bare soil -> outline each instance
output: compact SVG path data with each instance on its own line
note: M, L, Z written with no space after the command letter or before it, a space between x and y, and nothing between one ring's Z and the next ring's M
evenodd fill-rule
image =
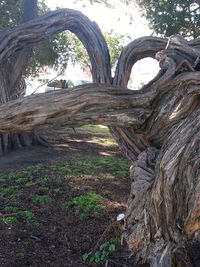
M56 164L63 164L78 157L84 157L85 154L90 157L105 156L113 156L118 158L124 160L117 147L118 146L105 146L102 141L103 136L98 134L96 136L99 142L93 143L91 141L95 133L75 131L66 131L49 132L45 131L45 135L53 145L50 147L38 147L24 148L17 151L10 152L0 159L0 189L14 187L23 192L18 197L12 197L12 195L0 193L0 266L5 267L23 267L70 266L74 267L89 266L119 266L123 267L133 266L133 259L129 257L130 255L125 243L120 241L124 225L116 222L116 216L120 213L125 212L126 208L127 197L130 189L130 183L128 175L123 178L116 177L106 178L102 178L104 173L109 171L105 169L98 172L94 172L94 177L77 177L59 169L55 169ZM88 192L93 192L104 197L103 207L103 211L96 214L91 213L86 220L81 220L79 214L72 208L67 213L63 206L63 202L74 199L74 197L86 194ZM100 251L100 245L106 242L113 243L115 238L115 251L109 251L108 259L95 263L84 262L82 257L86 253ZM26 218L18 218L19 212L6 211L6 207L18 207L24 211L31 211L34 217L28 224ZM46 204L35 203L31 200L33 195L49 195L52 201ZM24 178L16 175L17 172L22 172L29 170L30 178ZM13 223L5 223L8 217L17 218L17 221ZM44 176L46 180L42 180Z

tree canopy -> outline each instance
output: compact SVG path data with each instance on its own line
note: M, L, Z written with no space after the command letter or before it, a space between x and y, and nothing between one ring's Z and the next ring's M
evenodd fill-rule
M136 0L137 3L141 8L145 17L150 21L150 25L154 30L158 34L166 36L170 36L174 34L180 34L185 37L195 38L200 35L200 5L199 1L185 0L170 1L160 0L159 1L155 0L150 1L148 0Z
M80 65L83 70L89 68L91 71L91 65L89 57L86 50L81 42L78 38L73 35L75 34L67 33L68 34L63 33L63 38L67 39L65 41L67 45L66 50L69 49L70 51L70 59L73 64L77 64L76 63L80 64ZM112 32L105 32L103 34L108 46L110 54L111 67L114 67L122 51L124 43L126 43L127 39L129 39L129 36L125 34L124 35Z

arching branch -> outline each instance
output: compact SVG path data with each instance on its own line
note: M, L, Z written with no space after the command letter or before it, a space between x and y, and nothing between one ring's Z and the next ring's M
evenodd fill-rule
M167 43L167 39L155 37L141 37L131 42L128 46L124 48L120 56L116 70L114 80L114 84L120 86L126 87L128 83L133 65L138 61L147 57L150 57L155 58L156 53L159 51L164 49Z
M89 55L91 61L92 67L92 73L94 82L105 83L110 84L111 80L110 58L108 49L106 43L102 34L99 28L95 22L91 22L88 18L81 13L81 12L69 9L62 9L52 12L48 13L48 14L25 24L23 24L13 29L10 29L0 34L0 62L6 57L10 56L15 52L30 44L33 44L48 38L53 35L61 32L67 30L69 30L75 34L81 40L85 47Z

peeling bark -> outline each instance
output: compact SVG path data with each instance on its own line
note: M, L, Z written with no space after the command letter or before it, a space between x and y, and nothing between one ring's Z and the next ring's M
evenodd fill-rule
M113 135L127 157L131 162L131 175L132 183L125 220L125 237L131 250L134 255L137 266L148 263L150 267L199 266L198 258L193 251L200 251L200 196L200 159L199 155L200 125L200 61L200 41L198 40L188 42L179 36L174 36L169 39L150 37L139 38L126 47L120 57L115 76L112 85L108 50L106 44L98 27L79 12L71 10L60 10L51 13L32 22L4 32L0 34L0 63L25 45L35 43L61 31L68 29L75 33L85 45L89 54L92 64L93 84L65 90L27 97L0 105L0 132L32 130L46 124L65 125L72 125L88 123L101 123L109 126ZM132 66L140 59L149 56L159 60L161 70L154 79L138 91L133 91L126 89L127 84Z
M10 57L3 60L0 65L0 102L5 103L11 100L14 100L24 96L26 92L26 84L23 75L33 51L32 45L28 45L20 51L13 53ZM8 133L0 134L0 155L2 155L6 152L12 149L16 149L25 146L29 146L35 144L40 144L39 139L41 138L34 133L21 133L19 136L18 133L12 133L6 132ZM24 0L24 9L23 16L22 20L24 23L33 19L37 17L37 0Z

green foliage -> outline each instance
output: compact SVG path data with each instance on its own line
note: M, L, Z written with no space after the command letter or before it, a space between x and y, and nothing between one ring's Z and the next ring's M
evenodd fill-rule
M77 129L79 133L84 133L88 134L88 133L96 135L94 136L98 135L103 135L105 137L111 137L111 135L109 131L108 127L107 127L100 125L84 125Z
M12 225L16 224L18 220L17 219L17 218L13 216L8 216L10 217L3 217L3 219L2 219L4 224L8 225Z
M48 205L52 203L52 198L50 196L46 195L38 195L36 194L31 196L31 200L35 203L39 203L41 205Z
M7 179L7 175L5 174L0 174L0 182L2 182L6 180Z
M21 252L17 253L18 258L19 257L22 258L26 255L25 254L24 252Z
M183 36L197 38L200 34L200 5L197 1L187 0L168 1L162 0L156 1L158 0L151 0L153 1L145 0L137 0L136 2L138 3L147 19L150 21L152 27L156 33L167 36L170 36L174 34L182 34Z
M19 211L19 208L14 206L6 206L4 209L4 211L8 213L9 212L11 212L15 213Z
M70 201L65 201L63 205L64 209L68 212L71 207L74 209L76 214L79 215L81 220L84 220L88 218L88 217L91 213L95 215L97 215L103 211L102 207L101 205L104 199L103 197L95 193L91 192L90 192L85 195L75 197Z
M111 253L115 251L116 249L116 244L109 241L110 242L105 242L100 245L99 250L94 253L90 252L83 255L83 260L84 262L88 261L89 263L93 263L93 262L97 263L106 261Z
M19 198L22 194L22 190L20 189L16 186L5 186L7 187L3 187L0 191L0 195L1 197L5 197L11 200L15 200Z
M0 30L11 26L15 26L21 23L23 1L9 0L2 0L0 4Z
M65 43L66 39L65 35L61 34L54 37L39 43L34 46L34 52L32 56L25 74L27 76L31 75L34 76L39 75L40 71L46 66L52 67L56 69L61 69L65 67L69 57L68 56L67 43ZM5 1L1 1L0 6L0 31L8 27L18 26L22 21L23 6L24 0L7 0ZM50 10L46 5L44 0L38 0L38 12L40 16L46 13Z
M107 43L109 49L111 62L111 67L114 67L117 61L118 60L123 48L125 43L127 43L127 40L130 40L130 37L126 34L121 34L115 33L112 31L110 32L106 32L104 33L104 37Z
M25 219L26 223L31 226L37 227L39 226L39 222L35 219L35 216L33 212L29 211L21 211L18 216L20 218L21 218Z
M70 159L66 162L57 162L52 165L52 169L61 175L67 174L68 175L76 177L85 178L94 178L96 174L97 175L105 179L108 178L113 178L115 177L123 179L126 178L129 172L129 166L127 162L123 159L112 156L106 156L82 155L78 156L76 155Z
M12 206L6 206L4 209L5 212L8 213L13 213L13 215L11 216L4 216L2 219L3 223L9 225L13 225L17 223L17 222L21 220L25 220L25 222L29 225L36 227L40 226L39 225L39 224L35 218L35 216L33 212L29 211L21 211L18 207Z
M13 182L18 185L22 184L26 184L27 182L31 180L32 176L32 175L31 171L27 170L25 171L11 171L8 176L9 177L7 178Z
M11 27L19 25L21 22L22 24L22 18L23 10L24 0L1 0L0 5L0 30L2 30L8 27ZM39 15L41 15L47 13L49 10L45 3L45 0L38 0L38 11Z
M68 43L72 45L68 46L68 50L70 47L70 58L73 64L80 64L80 65L83 70L88 68L91 69L91 64L86 50L80 40L71 33L67 33L69 34L65 37L69 39ZM110 32L104 32L104 37L107 43L110 52L111 64L112 68L116 63L123 48L124 44L129 37L128 35L116 34L118 33Z

